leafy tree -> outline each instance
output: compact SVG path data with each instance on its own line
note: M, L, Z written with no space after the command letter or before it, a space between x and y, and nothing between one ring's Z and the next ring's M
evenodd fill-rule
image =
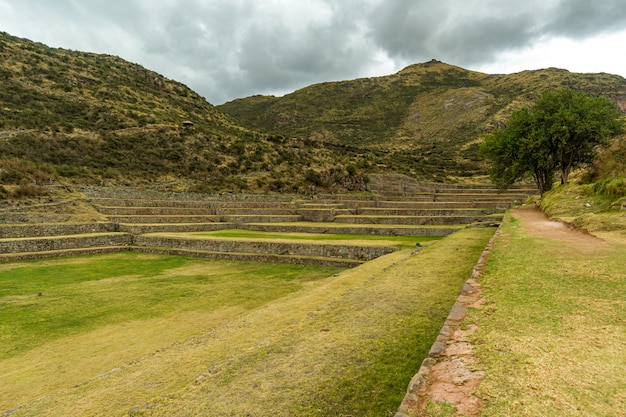
M493 183L504 190L530 173L542 194L551 189L556 171L560 172L561 183L567 183L571 170L582 164L592 162L598 146L606 144L609 139L621 131L623 126L617 105L611 100L605 97L594 97L583 92L564 89L544 92L532 107L518 110L513 113L505 128L496 131L486 137L482 150L491 163L490 175Z

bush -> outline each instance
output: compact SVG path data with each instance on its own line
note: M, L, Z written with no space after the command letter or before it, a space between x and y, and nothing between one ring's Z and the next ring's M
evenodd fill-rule
M18 199L37 197L47 195L45 188L32 184L21 184L16 187L12 194L13 198Z
M590 195L598 195L616 199L626 197L626 178L623 177L619 178L607 178L599 181L584 188L585 194Z

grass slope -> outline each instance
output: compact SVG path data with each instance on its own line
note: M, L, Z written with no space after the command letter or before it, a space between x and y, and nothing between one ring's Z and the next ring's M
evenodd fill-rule
M490 75L471 71L436 61L412 65L395 74L387 76L316 84L280 97L253 97L235 100L217 107L245 126L277 135L299 137L312 143L323 143L327 148L342 152L343 160L365 169L386 169L415 176L441 180L454 176L469 177L486 172L478 152L481 136L505 122L513 110L531 104L541 92L547 89L564 88L580 89L595 94L604 94L626 105L626 80L619 76L604 74L580 74L552 68L506 75Z
M115 367L150 354L156 350L206 331L245 312L300 289L304 285L338 271L338 268L292 266L279 264L235 263L177 257L160 257L127 253L21 263L5 263L0 266L0 357L3 382L0 397L0 409L4 410L80 383Z
M164 190L223 191L263 191L313 193L324 191L365 191L370 173L401 173L425 179L443 181L483 174L487 171L478 152L481 136L506 120L514 109L531 103L544 89L569 87L610 96L626 107L626 79L610 74L578 74L552 69L505 75L487 75L435 61L413 65L389 76L316 84L278 98L256 96L215 107L184 85L117 57L58 49L0 32L0 183L13 185L56 182L143 185L157 182ZM37 193L34 189L11 190L0 186L0 199Z
M12 415L106 415L287 416L394 415L410 379L428 351L463 283L494 229L465 229L414 254L409 248L334 275L328 268L312 276L299 266L274 266L230 263L170 257L145 259L146 265L158 260L155 270L142 271L142 255L120 255L2 265L2 278L7 284L1 305L21 334L9 337L0 366L4 401L0 409L18 408ZM58 315L68 328L60 331L45 325ZM91 262L98 263L98 271L88 280L73 278L89 272ZM24 273L43 274L37 283L23 284ZM27 348L21 340L31 339ZM239 272L240 264L249 273ZM456 262L448 262L452 253ZM79 274L72 268L84 268Z
M593 245L536 237L526 232L518 219L512 217L504 225L481 281L488 304L484 309L472 313L470 320L480 325L475 340L480 368L486 370L487 376L478 389L478 394L486 403L481 416L559 416L626 416L626 330L625 313L626 276L624 266L625 241Z

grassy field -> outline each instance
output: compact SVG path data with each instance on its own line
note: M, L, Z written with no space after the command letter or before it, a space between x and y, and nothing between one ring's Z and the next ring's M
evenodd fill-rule
M474 340L481 369L486 370L487 376L478 388L478 395L485 401L481 416L555 416L559 417L582 416L626 416L626 246L623 242L594 240L589 237L578 242L538 237L524 228L524 223L512 216L504 225L481 281L488 304L484 309L473 311L468 322L478 323L479 331Z
M131 253L0 264L0 411L13 411L12 416L154 415L235 416L378 416L395 414L407 384L426 355L461 287L494 229L468 229L430 244L418 254L408 247L349 270L289 265L230 262Z

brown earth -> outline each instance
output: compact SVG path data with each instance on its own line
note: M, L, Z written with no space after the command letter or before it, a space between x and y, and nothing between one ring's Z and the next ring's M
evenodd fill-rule
M551 220L541 211L532 206L525 207L511 210L512 216L522 221L522 229L530 235L537 237L567 241L576 244L584 245L587 248L604 248L607 244L604 240L583 231L573 228L562 222Z

